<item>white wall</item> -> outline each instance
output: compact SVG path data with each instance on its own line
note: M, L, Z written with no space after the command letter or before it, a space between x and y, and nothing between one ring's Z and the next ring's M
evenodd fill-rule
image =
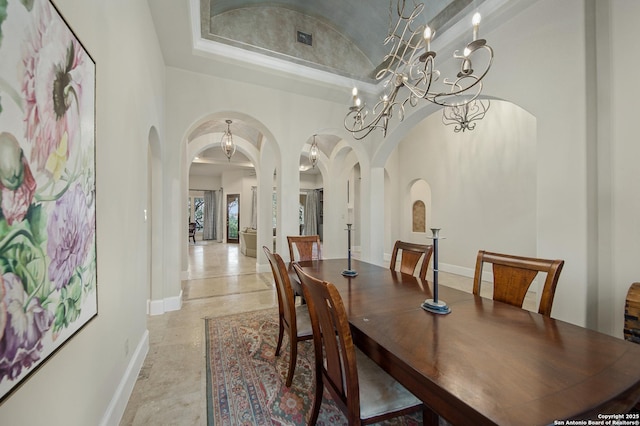
M599 126L602 130L598 142L598 156L611 162L600 161L598 165L599 181L597 186L602 187L599 200L600 238L598 244L602 249L597 258L601 261L598 299L600 303L598 326L604 331L621 336L622 330L625 298L630 284L640 280L638 261L640 257L640 169L637 162L640 157L640 146L637 123L637 100L640 92L629 78L630 72L640 66L640 56L635 54L637 41L640 37L638 18L640 14L640 2L629 0L616 0L611 2L607 23L599 21L604 27L597 33L598 39L606 43L598 53L598 60L608 60L606 54L610 55L610 62L604 62L599 70L601 75L598 100L599 112ZM598 7L608 6L597 2Z
M146 352L146 301L148 294L147 233L142 211L147 207L147 146L150 129L154 125L163 141L164 75L163 62L146 1L139 0L87 1L56 0L56 5L96 62L97 74L96 87L97 255L98 316L66 344L10 397L0 407L0 422L4 425L79 425L117 424L126 403L140 364Z
M319 189L323 187L322 175L318 174L304 174L300 173L300 188L304 190L313 189Z
M216 177L196 175L189 175L189 190L219 190L221 186L221 178L216 176Z
M395 148L388 159L385 166L384 197L384 215L385 219L384 248L385 258L391 258L391 254L396 240L401 240L406 239L398 210L402 207L406 200L401 191L399 186L401 182L399 178L401 170L399 166L399 150Z
M240 217L239 230L251 226L252 206L252 187L257 186L257 181L255 173L250 171L244 171L241 179L242 183L241 187L240 210ZM265 209L265 213L268 214L266 211Z
M597 230L588 228L588 216L594 212L588 211L587 180L589 172L587 162L587 70L594 64L587 64L585 9L585 0L571 0L560 2L540 0L487 36L499 55L486 86L491 94L510 101L530 112L537 120L536 169L536 184L537 256L547 258L560 258L566 260L556 293L552 316L585 326L588 318L588 290L590 285L588 249L589 236Z
M481 249L531 256L536 256L536 121L529 113L507 102L493 101L487 114L474 131L454 133L453 128L442 124L440 112L432 114L413 129L397 148L400 167L397 180L399 192L406 195L396 209L391 211L390 223L401 223L400 238L429 245L430 230L425 234L414 234L411 230L411 213L413 201L410 196L412 186L416 179L423 179L431 188L431 205L426 208L431 211L427 226L441 228L440 236L446 238L439 246L439 254L442 270L473 275L477 252Z

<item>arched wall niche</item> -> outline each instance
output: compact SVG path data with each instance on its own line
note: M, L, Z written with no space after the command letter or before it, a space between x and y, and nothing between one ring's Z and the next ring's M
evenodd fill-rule
M426 214L426 206L423 200L417 200L413 202L412 209L412 232L425 233L426 231L426 223L427 219Z
M410 200L409 213L410 211L409 231L415 234L420 234L413 237L423 238L429 227L429 216L428 212L431 208L431 189L426 181L422 179L418 179L411 184L409 192Z

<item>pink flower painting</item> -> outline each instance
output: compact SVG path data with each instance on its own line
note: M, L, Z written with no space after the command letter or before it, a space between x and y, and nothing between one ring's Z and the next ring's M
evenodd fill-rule
M0 1L0 404L5 400L61 346L97 315L95 209L95 64L50 0L36 0L9 2Z
M22 91L26 102L25 137L33 145L31 159L39 172L45 170L52 175L56 172L46 165L51 156L55 154L62 142L66 144L65 157L75 145L79 136L80 115L78 102L81 98L83 87L83 77L87 72L88 56L78 41L68 29L62 20L53 18L55 11L50 5L43 2L37 2L33 9L34 21L24 47L23 63L25 70L22 83Z

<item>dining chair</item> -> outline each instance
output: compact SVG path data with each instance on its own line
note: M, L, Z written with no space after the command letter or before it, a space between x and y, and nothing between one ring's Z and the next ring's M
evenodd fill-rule
M640 344L640 282L634 282L629 288L625 302L624 325L623 333L625 340Z
M625 340L635 343L640 344L640 282L633 282L629 288L625 302L624 323L623 335ZM636 413L640 412L640 401L634 407L632 412Z
M290 258L291 262L295 261L318 260L322 258L321 253L321 244L319 235L308 235L303 236L287 236Z
M324 389L327 388L337 406L341 409L347 418L349 425L369 424L418 411L423 410L423 423L437 424L437 415L369 358L355 347L352 337L348 320L341 296L333 283L321 281L304 273L298 264L293 264L301 282L309 310L313 331L316 387L309 425L315 425L318 417Z
M493 264L493 299L513 305L521 308L528 289L539 272L545 272L546 276L538 309L538 313L550 317L557 283L564 264L564 260L552 260L496 253L488 252L482 250L478 252L473 283L473 294L480 295L483 267L485 263Z
M189 240L193 240L194 245L196 242L195 236L196 232L196 223L192 222L190 222L189 225Z
M294 294L287 271L287 267L279 254L273 253L265 246L262 247L270 263L276 286L278 301L279 324L278 339L275 355L279 357L285 331L289 339L290 347L289 367L286 379L286 386L290 387L292 383L297 357L297 346L298 342L313 339L312 328L307 305L299 306L295 306L295 301Z
M398 240L395 243L390 264L390 269L395 271L396 269L398 252L401 251L400 272L413 275L420 260L424 254L424 259L420 270L419 277L426 280L428 265L433 252L433 245L427 245L405 242Z

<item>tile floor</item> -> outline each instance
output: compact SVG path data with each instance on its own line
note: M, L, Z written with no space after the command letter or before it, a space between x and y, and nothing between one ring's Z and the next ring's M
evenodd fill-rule
M275 306L277 302L271 274L255 274L256 259L240 254L239 245L214 243L206 245L199 241L196 245L189 245L189 279L183 282L183 305L181 310L148 317L147 327L149 331L149 350L122 419L120 425L206 425L204 323L204 317L225 315Z
M138 425L206 425L204 323L204 317L219 316L276 306L277 301L271 273L256 274L255 269L256 259L240 254L239 245L214 243L206 244L199 242L189 247L189 279L183 282L183 306L181 310L158 316L149 316L147 325L149 332L149 350L122 419L121 426ZM440 272L439 279L440 284L471 292L472 282L470 278ZM525 300L525 307L530 307L535 301L535 296Z

